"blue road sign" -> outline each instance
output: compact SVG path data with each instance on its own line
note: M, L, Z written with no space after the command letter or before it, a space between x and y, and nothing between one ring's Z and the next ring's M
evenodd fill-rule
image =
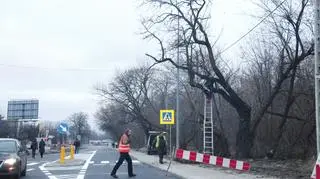
M66 123L60 123L57 129L57 132L60 134L65 134L69 131L68 124Z

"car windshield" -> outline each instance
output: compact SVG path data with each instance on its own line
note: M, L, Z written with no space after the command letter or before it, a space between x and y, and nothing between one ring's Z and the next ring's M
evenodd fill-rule
M7 152L11 153L16 151L16 146L15 141L5 140L0 140L0 152Z

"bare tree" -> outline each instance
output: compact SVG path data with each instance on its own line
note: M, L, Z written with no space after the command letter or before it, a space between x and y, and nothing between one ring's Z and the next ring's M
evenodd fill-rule
M214 55L215 41L213 44L207 30L208 20L210 16L207 12L212 2L203 0L189 0L183 1L161 0L151 0L146 3L153 5L157 5L157 15L149 18L143 21L146 38L153 38L159 43L161 50L161 56L157 57L147 54L151 58L157 63L168 62L174 66L187 72L189 76L189 84L194 87L201 89L205 94L210 95L215 92L220 95L232 106L236 109L239 117L239 124L236 144L238 157L248 157L252 148L255 135L260 122L263 116L272 103L273 100L280 89L284 81L292 76L301 62L309 57L313 52L313 43L307 40L306 35L301 31L301 27L304 22L303 18L305 14L305 10L309 2L308 0L302 0L298 9L291 8L290 3L286 4L281 4L281 14L271 16L270 24L272 24L272 33L276 34L275 38L278 45L279 70L280 72L276 84L273 88L270 97L264 103L258 114L251 124L251 107L236 90L236 85L230 84L230 78L226 75L229 74L225 68L222 68L220 58ZM181 48L183 56L183 62L179 64L175 62L172 50L177 48ZM159 28L167 32L170 37L160 37L160 33L155 33ZM287 113L293 97L288 97L285 113ZM182 35L176 36L177 30L177 24L174 22L180 20L179 29ZM267 4L264 8L267 13L272 13L271 7ZM272 5L276 6L280 4L278 0L274 0ZM279 128L283 128L283 124L287 121L284 119ZM201 55L195 56L196 52Z
M20 128L19 135L19 139L22 140L27 140L31 141L35 139L37 136L38 138L39 130L39 125L36 125L33 124L29 125L25 125Z
M59 124L57 122L51 121L42 121L40 124L39 135L42 137L46 136L48 131L48 135L54 136L57 137L59 136L57 130L57 128Z
M102 130L111 134L114 139L116 139L121 135L125 128L128 123L129 120L127 119L128 115L123 112L123 107L120 106L115 104L116 105L107 105L103 107L99 107L101 108L96 112L95 117L100 128Z
M144 67L140 67L127 70L125 72L121 73L107 86L102 86L95 88L98 92L107 103L112 102L121 106L124 113L130 116L129 121L125 121L128 123L133 122L137 122L142 128L145 134L148 135L149 131L154 128L161 129L161 127L159 126L157 118L153 118L149 119L146 114L154 113L158 117L158 111L154 105L151 100L152 97L151 92L153 88L152 77L152 70Z
M68 119L71 125L69 130L74 139L75 139L77 135L79 135L81 136L81 140L84 140L84 138L88 138L90 134L90 127L88 121L88 114L87 114L83 112L79 112L71 115Z
M4 138L10 136L11 132L10 131L10 127L7 121L3 120L0 120L0 137Z
M212 93L216 93L222 96L230 104L235 108L239 116L239 126L237 138L237 151L239 157L248 157L253 138L250 132L251 107L239 96L229 82L227 70L221 66L222 63L217 56L214 55L214 48L215 42L211 41L206 27L208 23L209 15L207 12L210 7L210 1L202 0L188 0L175 2L171 0L152 0L147 2L154 5L158 4L159 14L153 18L151 17L143 22L146 37L155 39L159 42L161 50L161 54L159 58L149 54L146 55L150 57L157 63L169 62L177 68L181 69L187 72L189 77L189 84L194 87L201 89L206 95L211 96ZM167 33L171 35L169 39L176 39L173 41L166 41L160 38L154 31L157 25L162 25L165 29ZM181 48L183 55L183 62L179 64L176 63L172 54L172 49ZM176 22L179 18L180 22L179 29L182 33L178 36L174 35L177 33ZM169 47L165 48L165 43L167 43Z
M127 114L123 112L123 107L118 104L113 104L115 105L109 105L102 107L97 111L95 116L97 120L99 126L101 130L105 131L107 133L111 134L111 136L114 140L118 141L120 137L123 133L126 128L128 128L132 129L133 133L132 144L134 147L140 147L145 146L145 134L143 130L136 120L131 122L130 118L131 117Z
M281 2L277 0L270 1L262 1L261 6L266 14L271 14L269 19L265 22L264 31L259 32L260 37L255 41L259 41L258 48L253 48L249 51L253 52L251 56L254 61L251 65L255 68L254 75L255 73L254 82L255 86L259 93L258 92L259 99L254 103L260 107L256 108L251 129L254 138L260 129L259 126L264 116L268 113L270 117L275 115L280 117L280 123L275 127L278 129L271 149L275 152L284 133L286 124L290 116L289 117L290 110L295 102L296 98L294 94L295 92L295 85L300 65L306 60L310 59L314 51L314 45L312 41L312 36L308 35L313 32L309 25L311 8L310 9L309 0L300 0L300 2L294 1ZM285 91L286 96L282 98L282 101L286 101L283 105L284 107L281 112L273 112L272 106L277 98L284 94ZM275 6L279 6L279 10L273 13L272 10ZM268 41L264 40L266 38L270 39Z

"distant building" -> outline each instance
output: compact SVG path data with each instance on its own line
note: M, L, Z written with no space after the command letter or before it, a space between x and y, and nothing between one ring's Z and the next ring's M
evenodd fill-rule
M7 119L8 120L29 119L38 119L39 107L39 100L13 100L8 102Z

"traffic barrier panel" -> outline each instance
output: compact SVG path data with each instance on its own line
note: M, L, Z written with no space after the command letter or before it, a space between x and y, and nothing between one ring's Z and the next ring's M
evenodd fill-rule
M223 167L228 168L234 169L242 171L249 171L251 167L251 166L249 163L242 161L235 160L227 158L216 156L206 154L198 153L193 151L189 151L181 149L177 149L176 152L176 157L177 159L181 159L193 161L201 163L214 165Z
M320 179L320 168L319 164L316 164L314 167L312 174L310 178L313 179Z
M312 174L310 178L313 179L320 179L320 154L317 158L316 163L313 170Z
M311 179L320 179L320 164L318 163L317 163L314 168L313 172L311 176Z

